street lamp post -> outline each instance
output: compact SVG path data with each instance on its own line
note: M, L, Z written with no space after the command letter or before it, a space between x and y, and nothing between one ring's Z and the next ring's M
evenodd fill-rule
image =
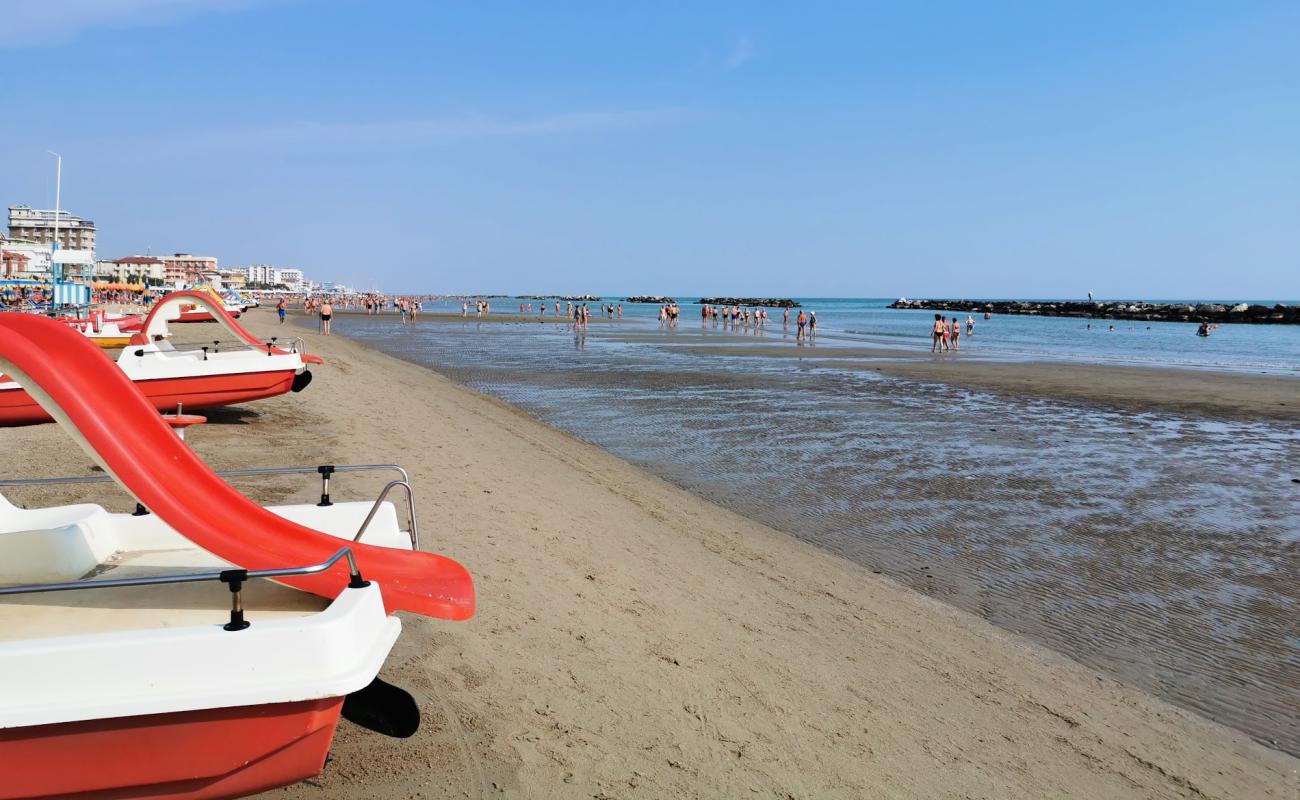
M59 242L58 238L61 197L61 173L62 155L51 150L46 151L56 157L56 199L54 213L54 224L51 254L51 275L55 288L62 277L60 268L55 260L55 255L59 247Z

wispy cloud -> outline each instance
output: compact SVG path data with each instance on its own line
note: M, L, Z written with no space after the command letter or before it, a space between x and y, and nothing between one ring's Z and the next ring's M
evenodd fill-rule
M727 70L735 70L747 64L753 57L755 53L753 38L747 33L742 32L735 37L728 55L724 63Z
M283 0L41 0L37 2L18 0L5 0L0 6L3 10L0 47L13 48L58 44L73 40L85 30L103 27L122 28L126 27L167 25L204 12L237 10Z
M370 122L330 122L304 121L296 123L211 133L195 143L208 147L228 147L323 144L373 144L500 137L546 136L585 131L647 128L678 123L691 116L687 108L663 108L596 110L556 113L531 117L503 118L474 113L435 119L381 120Z

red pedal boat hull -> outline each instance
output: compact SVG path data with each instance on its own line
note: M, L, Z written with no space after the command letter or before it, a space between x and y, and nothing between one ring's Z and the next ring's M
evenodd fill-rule
M320 773L331 743L343 701L343 697L305 701L87 721L0 730L0 800L59 797L101 800L133 798L205 800L241 797L298 782Z
M179 403L192 410L216 407L277 396L292 391L295 370L268 371L137 381L136 385L150 402L160 411L173 411ZM52 418L21 387L0 391L0 427L10 427L51 422Z
M206 311L185 311L180 313L179 317L171 322L186 323L215 322L213 315ZM227 313L234 318L239 318L243 312L227 310Z

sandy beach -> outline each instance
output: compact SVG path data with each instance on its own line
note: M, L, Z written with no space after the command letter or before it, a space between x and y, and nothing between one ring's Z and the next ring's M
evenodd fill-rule
M1300 798L1300 761L1135 690L852 563L709 503L451 379L344 339L298 331L325 361L308 391L209 414L213 421L190 432L190 444L215 467L397 462L411 470L425 546L458 559L476 576L478 617L461 625L411 618L382 676L416 695L425 723L412 740L392 741L343 723L321 778L267 795L288 798L553 797ZM7 431L0 476L21 477L86 473L90 463L63 430L49 425ZM1295 383L1260 383L1200 403L1232 414L1233 403L1291 410ZM260 502L310 499L319 488L311 482L276 479L239 485ZM121 510L130 502L106 488L81 486L41 498L44 503L96 499ZM928 381L939 368L977 372L962 364L871 366L920 372L908 376ZM1115 394L1144 392L1142 377L1108 370ZM258 336L285 335L265 310L244 320ZM336 487L341 497L363 499L374 485L348 478ZM1008 373L1000 378L1009 391L1034 377ZM1071 385L1097 385L1101 378L1071 371ZM994 380L998 371L981 370L963 380ZM14 490L11 500L29 504L36 496Z

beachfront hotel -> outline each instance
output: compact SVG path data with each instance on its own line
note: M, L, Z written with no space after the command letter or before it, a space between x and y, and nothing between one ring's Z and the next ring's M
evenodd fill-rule
M17 240L23 240L47 245L55 241L56 229L59 246L64 249L84 250L91 251L95 250L96 232L95 222L83 219L63 210L58 211L32 208L24 205L9 206L9 238Z

